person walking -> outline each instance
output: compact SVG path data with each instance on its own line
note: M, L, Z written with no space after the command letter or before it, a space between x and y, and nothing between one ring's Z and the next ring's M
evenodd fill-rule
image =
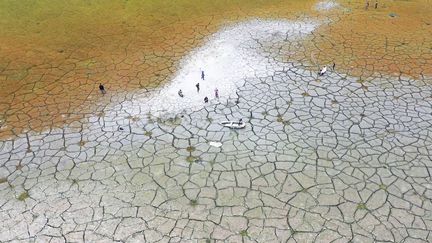
M215 88L215 97L218 98L219 98L219 95L218 90L219 89Z
M178 95L181 97L185 97L184 96L181 89L178 91Z
M201 79L204 80L205 79L205 75L204 71L201 71Z
M101 83L100 82L99 89L100 91L103 95L107 93L106 92L103 84Z
M205 97L204 100L205 103L208 103L208 97Z
M335 66L336 66L335 62L333 62L332 70L335 70Z
M198 83L195 85L197 89L198 94L200 90L200 84Z

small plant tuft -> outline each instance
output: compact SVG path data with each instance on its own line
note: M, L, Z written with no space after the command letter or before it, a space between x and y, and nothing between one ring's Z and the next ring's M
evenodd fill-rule
M189 152L192 152L196 150L196 148L192 146L190 146L185 149Z
M23 201L27 199L28 197L29 199L29 195L28 191L25 191L23 192L19 195L17 199L20 201Z
M150 131L145 131L144 135L145 134L147 136L151 137L152 136L152 132Z
M357 209L362 210L367 210L366 204L364 203L360 203L357 205Z
M190 205L193 206L197 206L198 205L198 201L196 199L192 199L191 201L190 199Z

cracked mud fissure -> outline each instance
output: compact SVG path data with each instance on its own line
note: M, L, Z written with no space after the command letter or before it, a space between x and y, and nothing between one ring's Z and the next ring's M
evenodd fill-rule
M165 74L151 71L147 74L161 79L138 89L130 71L139 69L129 56L141 56L135 44L121 42L123 59L106 70L99 59L87 58L77 75L75 66L69 70L51 64L49 54L38 60L24 55L21 60L42 61L38 76L46 78L46 84L26 80L35 75L33 66L24 73L14 73L9 66L2 69L2 77L8 83L11 75L25 86L27 81L32 88L17 91L2 97L6 116L0 118L5 125L0 142L0 242L51 242L308 242L431 242L432 216L432 90L428 68L430 52L427 48L430 29L415 29L416 35L402 34L398 36L384 33L382 27L370 28L369 33L380 32L387 38L377 35L372 38L363 30L354 31L342 42L337 31L344 32L344 23L372 16L376 24L389 25L382 18L392 18L392 24L401 26L418 23L404 17L408 11L414 16L426 14L427 1L379 1L379 8L364 10L364 3L324 1L317 5L312 2L297 7L294 15L281 15L277 6L261 13L249 12L251 18L232 20L205 30L199 42L193 41L180 51L174 64L170 63ZM125 78L124 83L114 80L105 83L109 94L103 96L97 92L98 81L83 77L92 71L109 75L110 71ZM56 121L42 104L29 97L46 97L55 109L64 110L75 119ZM385 45L390 64L384 65L377 61L382 52L370 51L367 58L359 54L363 48ZM222 127L219 121L241 119L247 123L245 129L233 130ZM61 82L68 79L77 87L70 91L52 81ZM422 71L405 72L404 68L411 62ZM318 69L325 65L329 66L326 74L318 77ZM52 119L48 125L38 118L42 114ZM148 60L150 66L165 54L160 54ZM185 98L176 96L178 87L184 89ZM212 94L214 86L221 90L219 99ZM34 112L34 121L29 121L24 115ZM200 80L200 68L206 71L205 80ZM194 87L197 81L202 85L199 94ZM210 103L201 102L204 95L209 95ZM80 108L82 98L90 108ZM351 40L364 35L365 42ZM77 52L86 52L85 47L76 47ZM388 17L388 12L396 12L397 17ZM218 56L214 60L208 58L216 52ZM193 67L203 63L212 67ZM404 39L403 44L396 42L398 38ZM410 51L409 57L399 55ZM36 121L39 127L30 127ZM11 49L2 47L1 52Z

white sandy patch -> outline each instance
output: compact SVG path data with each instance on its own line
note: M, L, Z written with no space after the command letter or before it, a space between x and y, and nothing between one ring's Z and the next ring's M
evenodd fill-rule
M236 88L243 85L245 78L254 76L260 72L267 72L268 66L262 64L265 57L259 53L259 42L299 38L313 31L317 25L316 23L296 22L284 20L252 20L227 27L212 35L203 46L193 51L183 59L179 70L171 82L160 90L149 96L145 94L138 96L140 107L140 113L149 112L156 116L176 115L184 110L193 109L201 109L204 105L204 97L208 97L211 103L215 98L214 89L219 89L220 100L226 99L235 93ZM205 80L201 80L201 70L205 71ZM198 94L195 84L200 82L200 91ZM182 99L178 94L180 88L184 95Z
M319 11L327 11L333 9L337 7L339 7L339 3L338 3L334 1L320 1L315 5L315 9Z

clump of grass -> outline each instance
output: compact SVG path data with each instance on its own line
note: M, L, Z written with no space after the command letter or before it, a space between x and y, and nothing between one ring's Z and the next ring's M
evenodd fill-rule
M283 123L284 120L283 119L282 115L278 115L277 118L277 122Z
M311 95L307 92L305 92L301 94L303 95L301 96L305 97L309 97Z
M25 199L29 198L29 194L28 191L25 191L23 192L19 195L17 199L20 201L24 201Z
M87 142L82 140L78 143L80 147L84 146L86 143Z
M149 136L149 138L152 134L152 132L150 131L145 131L144 135Z
M385 191L387 191L387 186L383 184L381 184L380 183L379 188Z
M193 156L188 156L186 159L187 162L192 163L196 162L198 159L197 157Z
M362 210L367 210L366 204L364 203L360 203L357 205L357 209Z
M198 201L196 199L192 199L191 201L190 199L190 205L193 206L197 206L198 205Z
M248 234L247 230L242 230L238 233L243 237L249 236L248 235Z
M196 150L196 148L192 146L190 146L185 149L189 152L192 152Z

